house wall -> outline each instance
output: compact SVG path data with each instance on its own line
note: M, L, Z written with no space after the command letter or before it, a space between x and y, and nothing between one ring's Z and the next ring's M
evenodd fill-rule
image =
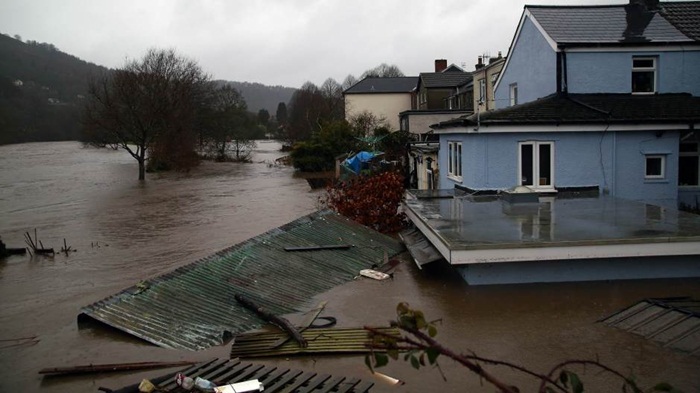
M384 93L380 94L345 94L345 117L347 121L355 115L359 114L365 111L372 113L376 116L385 118L393 131L400 129L399 120L399 113L411 109L411 93Z
M456 184L475 190L499 190L511 188L518 184L518 143L525 141L554 141L554 183L556 188L598 186L602 193L633 200L642 200L670 207L677 207L678 140L679 132L667 132L659 136L654 132L644 131L614 132L500 133L489 133L482 127L483 132L476 133L442 134L440 138L440 151L439 164L441 168L447 168L447 145L449 141L462 142L462 181L449 178L446 169L440 172L440 184L445 188L453 188ZM666 156L665 178L661 180L644 180L646 154L661 154Z
M435 109L447 109L447 100L453 92L453 90L449 88L431 88L429 89L422 86L419 92L419 96L425 96L425 102L419 102L418 109L422 110Z
M500 73L503 67L505 61L499 61L498 63L490 65L472 73L473 77L473 108L474 112L481 111L488 111L496 108L496 101L494 95L494 85L491 81L494 74ZM486 101L479 106L480 94L480 80L486 79Z
M430 125L436 124L442 121L445 121L453 119L468 113L465 111L454 111L456 112L429 113L431 112L423 113L409 113L404 115L408 122L408 131L415 134L422 134L431 131Z
M511 263L485 263L456 267L468 285L516 284L527 283L586 281L644 279L700 277L700 267L695 256L661 256L661 257L601 259L579 260L565 260Z
M508 55L508 66L503 72L497 85L495 95L495 108L504 108L510 105L509 95L511 84L517 83L518 89L518 103L526 103L548 95L556 91L556 56L555 52L529 18L528 16L524 21L519 37L512 47L512 51ZM478 87L475 85L475 93Z
M696 96L700 95L700 50L693 51L671 51L667 52L651 51L623 52L566 52L568 92L573 93L631 93L631 80L632 60L633 56L650 56L657 57L657 92L662 93L672 93L687 92Z

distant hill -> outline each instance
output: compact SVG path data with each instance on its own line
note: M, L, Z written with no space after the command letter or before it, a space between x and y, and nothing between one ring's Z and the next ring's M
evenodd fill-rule
M63 52L51 44L32 41L23 42L4 34L0 34L0 144L18 143L38 141L75 140L79 139L80 129L80 119L90 77L109 72L107 68L90 63ZM241 92L247 103L249 111L256 113L261 109L266 109L274 117L279 102L288 103L295 89L281 86L268 86L258 83L216 81L231 85Z
M288 104L293 94L297 89L288 87L278 86L269 86L258 83L240 82L218 80L217 83L226 84L235 88L240 91L246 101L247 105L249 111L256 113L261 109L265 109L269 112L271 116L275 116L278 105L281 102Z
M108 71L108 69L82 60L62 52L50 44L31 41L23 42L0 33L0 144L36 141L65 140L77 139L79 132L79 121L89 77Z

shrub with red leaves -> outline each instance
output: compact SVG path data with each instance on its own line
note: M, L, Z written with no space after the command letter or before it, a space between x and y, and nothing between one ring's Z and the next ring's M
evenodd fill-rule
M382 233L395 233L399 231L406 225L407 221L405 214L398 212L399 205L404 195L403 178L399 172L383 172L371 175L356 177L346 181L336 183L328 188L325 203L328 207L342 215Z

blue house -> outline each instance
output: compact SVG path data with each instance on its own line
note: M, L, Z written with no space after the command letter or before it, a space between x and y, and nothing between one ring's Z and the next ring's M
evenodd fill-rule
M630 0L629 4L597 6L525 6L503 68L495 84L495 110L445 120L431 126L439 140L440 192L410 192L403 209L423 237L408 246L419 266L443 259L455 267L469 284L483 284L683 277L700 277L700 216L678 210L679 203L700 209L700 2Z
M563 189L597 189L600 194L677 208L678 203L700 208L700 166L698 142L700 138L700 46L700 2L667 2L631 0L629 4L597 6L526 6L517 29L505 65L495 85L496 110L441 122L433 126L440 139L440 182L443 188L457 187L468 191L491 192L523 185L542 193L555 193Z

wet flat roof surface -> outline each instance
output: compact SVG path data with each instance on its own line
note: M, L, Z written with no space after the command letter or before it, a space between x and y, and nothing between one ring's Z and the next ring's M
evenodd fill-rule
M635 244L685 243L700 253L700 222L700 216L685 212L644 203L604 196L594 197L560 196L552 197L540 197L538 203L509 203L496 196L462 196L456 195L452 198L407 198L405 204L407 214L426 236L440 242L450 250L465 250L542 247L567 247Z

